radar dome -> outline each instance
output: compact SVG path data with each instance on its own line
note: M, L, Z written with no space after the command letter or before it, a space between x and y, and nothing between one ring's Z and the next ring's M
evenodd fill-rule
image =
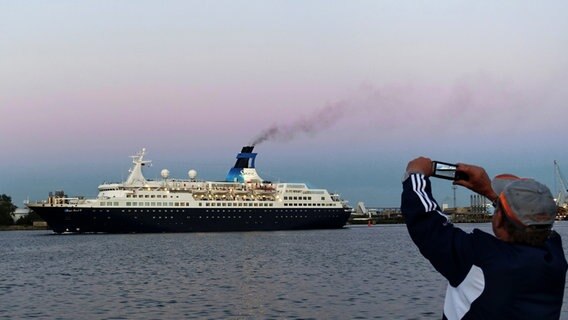
M161 176L165 179L168 178L170 173L169 170L165 169L164 168L161 172Z
M193 169L192 169L188 171L189 178L193 180L194 179L197 177L197 171Z

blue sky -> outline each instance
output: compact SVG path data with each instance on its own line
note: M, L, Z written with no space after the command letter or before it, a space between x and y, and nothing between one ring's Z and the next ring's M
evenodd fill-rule
M185 177L188 169L195 168L203 179L222 179L240 149L269 127L312 129L280 139L266 141L257 147L259 172L268 179L301 182L339 192L353 204L364 200L368 206L399 206L401 173L409 160L422 154L442 161L475 163L487 167L490 175L506 172L537 178L554 189L553 159L568 170L568 159L565 144L568 92L568 3L561 1L176 1L0 1L0 115L3 124L0 128L0 193L11 195L19 207L25 198L43 199L50 190L63 189L72 194L96 195L97 184L126 177L130 156L145 146L155 164L146 174L154 179L165 166L175 175ZM452 191L448 182L438 182L435 193L442 202ZM458 198L466 205L470 193L460 188Z

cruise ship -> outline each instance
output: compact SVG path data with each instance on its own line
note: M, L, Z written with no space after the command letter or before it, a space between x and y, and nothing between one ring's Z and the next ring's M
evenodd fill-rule
M313 189L302 183L276 183L263 180L256 171L255 162L257 154L253 152L254 146L245 146L237 156L236 164L229 171L224 181L204 181L197 179L197 171L189 170L187 179L176 179L170 178L168 169L161 170L161 180L147 180L143 174L143 168L152 162L144 159L147 150L143 149L132 158L132 167L126 180L121 183L105 183L99 186L97 197L92 199L81 197L68 197L63 190L50 193L47 200L31 202L26 205L43 218L55 233L136 233L191 232L257 231L341 228L345 226L352 210L338 194L333 194L324 189Z

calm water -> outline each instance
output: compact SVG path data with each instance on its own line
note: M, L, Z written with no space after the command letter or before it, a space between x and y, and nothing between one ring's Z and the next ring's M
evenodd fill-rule
M355 226L339 230L233 233L137 234L121 235L53 235L48 231L0 232L0 319L40 318L45 319L284 319L440 319L446 283L420 255L402 225L388 226ZM568 240L568 223L563 222L556 225L556 230ZM490 224L460 226L470 231L474 226L489 231ZM564 303L563 318L568 319L568 305Z

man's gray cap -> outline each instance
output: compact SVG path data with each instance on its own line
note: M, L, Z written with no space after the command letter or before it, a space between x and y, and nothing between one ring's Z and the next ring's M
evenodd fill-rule
M508 174L503 174L495 177L492 182L493 190L499 195L499 199L506 214L512 221L523 226L553 225L557 212L557 207L553 197L548 187L532 179L522 178Z

